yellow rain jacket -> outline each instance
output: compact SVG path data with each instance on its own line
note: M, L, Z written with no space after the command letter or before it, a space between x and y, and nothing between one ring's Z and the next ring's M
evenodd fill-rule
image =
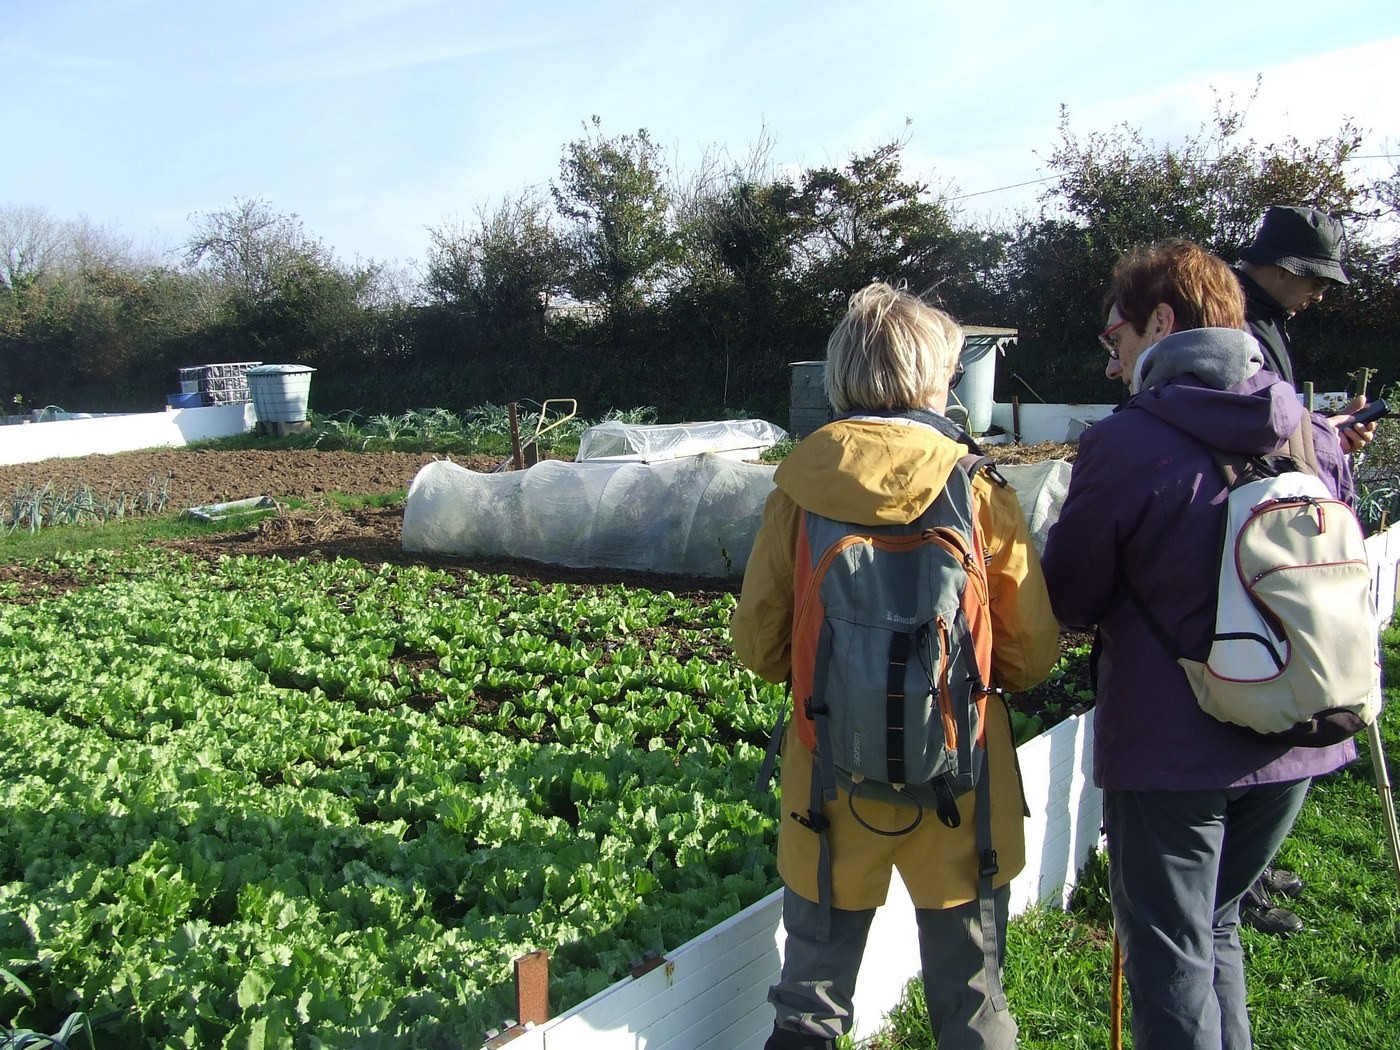
M832 422L801 441L777 468L730 628L738 659L766 680L781 683L789 678L798 523L804 509L832 519L867 525L903 524L914 520L934 501L966 448L928 427L895 420L855 419ZM924 819L912 833L897 837L878 836L853 818L842 790L825 808L832 868L832 906L846 910L864 910L884 904L892 868L898 869L916 908L949 908L977 898L974 791L958 799L961 825L952 830L936 819ZM993 635L993 684L1011 692L1027 688L1045 678L1059 657L1058 624L1052 612L1037 556L1015 493L979 472L974 481L977 511L989 557L987 567ZM1000 868L993 885L1004 886L1024 867L1024 800L1005 703L994 696L988 699L985 737L991 777L992 837ZM816 902L819 836L787 814L808 812L812 757L790 724L783 742L778 867L785 884L804 898ZM879 828L907 825L911 810L861 798L861 816Z

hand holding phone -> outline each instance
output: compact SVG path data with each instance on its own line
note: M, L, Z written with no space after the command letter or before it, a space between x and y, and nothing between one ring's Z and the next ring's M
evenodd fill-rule
M1390 408L1385 398L1380 398L1368 404L1349 417L1338 424L1338 429L1367 424L1390 415Z

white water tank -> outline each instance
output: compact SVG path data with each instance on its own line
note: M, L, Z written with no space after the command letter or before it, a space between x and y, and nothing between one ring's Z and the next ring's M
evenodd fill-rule
M291 364L269 364L250 369L247 373L248 390L259 423L298 423L306 420L311 374L315 369L308 366Z
M974 435L986 433L992 425L992 413L996 358L1009 342L1015 342L1018 329L974 326L963 326L965 341L960 360L964 370L962 380L950 394L949 407L960 403L967 411L967 430Z

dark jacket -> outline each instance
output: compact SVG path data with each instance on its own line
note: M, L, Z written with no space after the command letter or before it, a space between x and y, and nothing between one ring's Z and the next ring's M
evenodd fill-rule
M1264 354L1264 367L1296 387L1291 351L1291 342L1286 326L1288 315L1284 308L1252 278L1240 269L1233 270L1246 297L1246 319L1249 329L1259 342Z
M1277 450L1301 421L1308 419L1325 484L1340 499L1352 497L1350 473L1336 434L1320 417L1306 416L1292 387L1262 367L1259 345L1243 330L1205 329L1173 334L1152 347L1141 390L1118 412L1083 434L1061 515L1049 532L1042 563L1056 615L1066 626L1099 626L1102 638L1095 723L1095 783L1116 790L1199 790L1294 780L1333 771L1356 755L1351 742L1326 749L1288 748L1262 742L1201 712L1183 672L1139 615L1120 582L1124 575L1192 659L1205 659L1213 626L1226 486L1197 434L1225 451L1255 455Z

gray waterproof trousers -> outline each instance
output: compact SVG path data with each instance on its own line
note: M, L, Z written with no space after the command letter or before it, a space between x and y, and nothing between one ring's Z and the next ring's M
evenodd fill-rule
M1289 831L1304 801L1310 780L1240 788L1197 791L1104 791L1104 815L1108 844L1110 889L1116 930L1122 946L1135 1050L1247 1050L1252 1046L1239 929L1240 898L1262 872Z
M833 1039L849 1030L852 1023L852 996L875 909L856 911L832 909L829 941L816 939L818 906L790 890L784 890L783 913L786 938L781 980L769 992L778 1028ZM995 1010L988 996L978 901L950 909L916 909L925 996L938 1050L1015 1050L1017 1026L1009 1010ZM1004 959L1010 888L1004 887L994 892L998 938L997 959Z

